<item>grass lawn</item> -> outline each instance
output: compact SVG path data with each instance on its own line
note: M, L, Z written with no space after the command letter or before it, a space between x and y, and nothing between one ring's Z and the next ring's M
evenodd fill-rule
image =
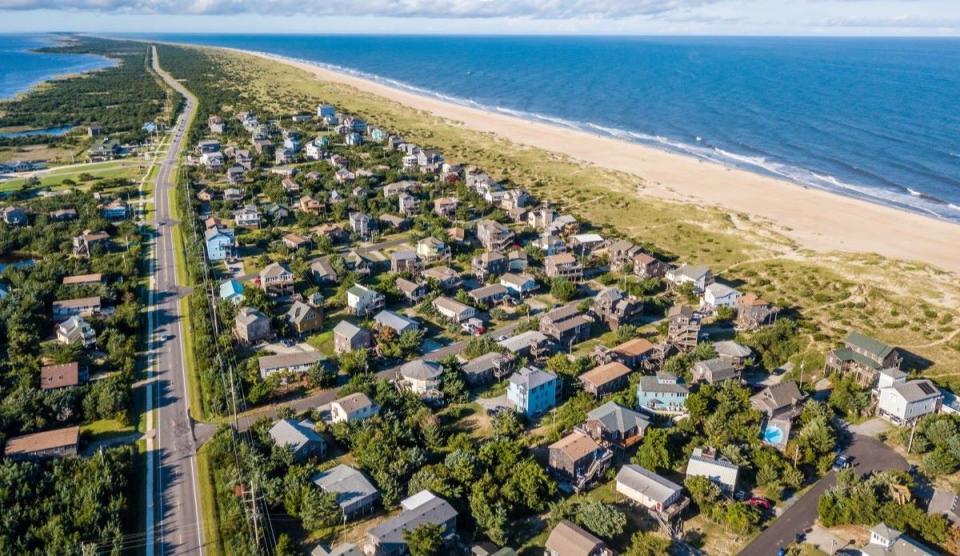
M203 523L203 532L207 554L214 556L221 556L225 554L219 530L219 517L215 494L212 470L210 466L208 449L202 446L197 452L196 458L200 504L204 518Z
M131 424L127 425L122 425L119 421L111 419L102 419L81 426L81 433L89 436L94 441L100 441L109 439L113 437L127 435L136 432L135 426Z
M143 176L147 162L141 159L123 159L119 160L52 170L38 175L41 187L55 187L61 185L65 179L73 180L80 189L95 184L96 180L80 181L80 174L87 174L102 179L123 178L138 180ZM29 178L16 178L0 183L0 192L4 192L17 190L28 182Z
M333 330L331 329L312 336L307 339L307 343L327 357L334 357L335 353L334 348L334 343Z

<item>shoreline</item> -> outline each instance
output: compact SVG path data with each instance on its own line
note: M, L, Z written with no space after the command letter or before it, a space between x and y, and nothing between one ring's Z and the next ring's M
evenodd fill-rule
M803 247L824 253L837 252L873 253L896 259L925 263L955 273L960 273L960 225L921 214L819 189L806 187L793 182L636 143L553 124L534 121L442 100L329 68L324 65L273 54L232 48L185 44L189 47L218 50L254 56L301 69L321 80L347 85L451 121L451 125L499 136L511 142L565 155L578 161L637 176L644 183L637 193L666 200L710 206L749 215L772 224L777 230Z
M0 103L16 101L31 94L37 90L48 85L52 81L84 76L84 75L117 66L117 61L111 58L94 54L78 54L68 53L38 52L37 49L61 45L70 42L67 37L56 37L43 46L25 48L22 52L46 56L59 56L92 57L89 62L73 68L61 68L37 81L30 83L24 88L11 93L0 92ZM95 58L99 65L94 66Z

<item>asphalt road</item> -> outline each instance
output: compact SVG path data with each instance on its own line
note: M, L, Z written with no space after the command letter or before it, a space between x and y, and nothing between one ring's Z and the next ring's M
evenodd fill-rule
M196 110L197 100L179 83L160 69L156 49L153 49L153 67L167 83L187 98L184 110L172 131L173 136L170 148L159 170L154 198L155 207L154 282L155 301L153 305L152 330L154 373L152 399L156 412L154 434L150 435L153 449L148 448L155 469L154 494L151 500L155 522L152 543L148 542L147 555L204 554L201 515L197 493L196 444L189 410L188 389L184 359L183 332L177 293L179 285L176 272L170 194L174 184L177 160L182 151L189 122Z
M789 508L771 525L741 552L741 556L775 556L778 550L794 542L798 534L812 526L817 518L817 509L819 500L825 492L836 484L836 474L831 471ZM850 445L844 453L853 457L856 471L862 474L878 471L895 469L904 470L909 469L906 460L891 448L871 437L854 434Z

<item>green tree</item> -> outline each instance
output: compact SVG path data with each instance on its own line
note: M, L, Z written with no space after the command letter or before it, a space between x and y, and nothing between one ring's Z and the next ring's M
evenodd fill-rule
M404 531L403 536L403 540L412 556L435 556L439 554L443 544L443 526L431 523L424 523L411 530Z
M665 539L653 533L645 532L643 533L636 533L632 536L630 546L623 556L661 556L668 553L671 543L668 539Z
M577 286L572 282L564 278L554 278L551 282L550 294L560 302L567 302L573 299L577 291Z
M671 443L671 433L666 429L650 429L645 434L641 445L634 456L632 462L657 473L667 472L674 467L674 458Z
M622 533L626 525L626 515L613 506L599 501L592 501L580 505L577 511L576 517L579 524L595 534L608 540Z

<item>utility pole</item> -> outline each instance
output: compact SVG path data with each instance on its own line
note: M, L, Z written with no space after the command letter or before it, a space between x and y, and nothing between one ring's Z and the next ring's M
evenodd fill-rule
M251 482L250 497L249 502L251 506L251 517L254 533L255 547L259 548L261 546L260 537L261 536L259 519L257 490L256 483L256 478L253 478Z
M910 454L912 449L912 445L914 440L915 432L918 420L914 420L913 425L911 429L911 432L907 450L908 454Z

